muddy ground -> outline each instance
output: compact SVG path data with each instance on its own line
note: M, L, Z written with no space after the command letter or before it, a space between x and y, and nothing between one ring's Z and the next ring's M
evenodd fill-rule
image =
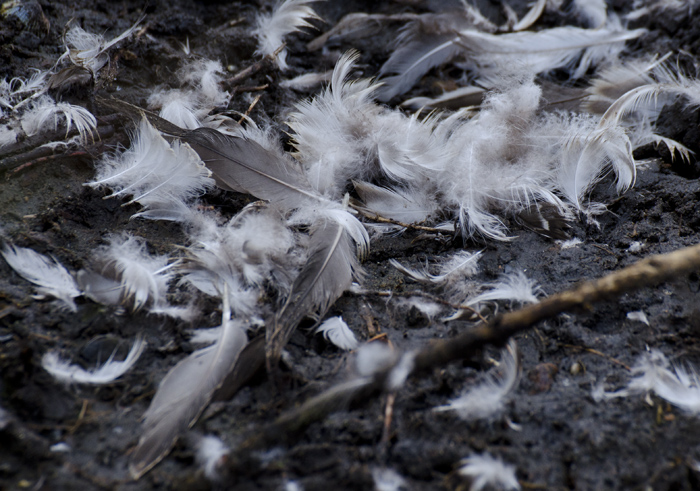
M291 480L305 489L372 489L374 469L392 469L405 478L407 489L458 489L466 484L452 473L462 458L486 451L515 466L522 489L700 489L700 422L654 397L641 396L595 404L590 391L603 378L610 387L622 387L628 379L627 369L647 347L659 349L673 360L700 364L700 276L694 274L582 312L563 315L517 338L524 374L503 416L491 422L465 423L452 414L432 412L474 382L490 365L487 358L452 365L410 382L397 394L389 434L385 434L385 396L369 400L312 425L294 444L253 454L251 464L223 489L280 489ZM53 302L33 300L32 287L0 260L0 488L9 489L206 489L211 486L194 463L193 434L215 434L233 447L242 437L347 375L349 357L319 337L297 331L288 347L290 369L287 384L272 384L261 373L229 402L215 403L165 460L136 483L128 478L128 458L140 435L140 419L166 370L193 350L184 331L191 327L218 325L217 304L207 299L199 300L204 316L191 325L145 314L124 315L84 300L75 314L57 309ZM0 25L0 77L28 76L30 67L49 69L62 52L61 35L70 19L89 31L116 36L145 13L144 30L113 53L112 74L93 89L76 89L63 96L101 116L100 141L88 147L36 157L27 145L14 155L0 155L0 223L4 235L15 243L54 256L74 272L88 264L90 253L110 231L127 230L147 238L152 252L171 253L184 239L178 224L129 220L138 207L122 207L118 200L102 200L104 193L82 186L93 177L93 159L121 142L128 145L128 122L98 109L93 95L113 95L143 107L152 87L167 83L185 56L180 45L188 40L194 54L221 61L233 74L254 63L255 40L249 34L259 3L174 1L124 2L39 1L50 24L48 33L9 18ZM383 332L398 349L413 349L469 328L467 321L444 323L399 305L401 294L423 288L405 279L387 263L392 257L411 265L461 249L484 250L477 281L494 281L500 273L520 269L540 284L547 295L562 291L582 280L600 277L650 254L663 253L696 243L700 229L700 192L697 165L671 162L668 154L646 147L637 155L654 161L641 169L635 187L619 198L609 181L602 182L592 198L610 205L598 228L580 221L571 224L570 234L584 241L572 249L511 223L515 240L505 243L423 239L414 230L375 240L366 263L368 290L394 290L396 297L345 294L329 312L343 317L361 340ZM288 76L331 69L339 53L352 46L360 50L361 74L372 77L386 58L394 31L388 29L374 36L322 52L306 53L304 46L313 36L301 35L290 42L290 71L283 75L270 65L245 82L244 87L269 86L262 91L239 90L228 109L245 112L256 95L263 94L250 116L258 122L280 125L293 102L309 95L282 88L278 83ZM100 349L142 333L149 346L133 370L106 387L66 386L52 379L40 366L41 354L53 348L89 366ZM680 62L693 76L700 31L685 13L638 21L650 34L631 44L630 54L673 51L682 53ZM666 107L659 122L660 132L698 151L698 113L677 105ZM347 12L412 11L410 3L354 1L319 3L316 10L331 25ZM233 213L251 198L220 192L206 198L208 204ZM431 83L451 77L448 69L431 71L414 93L440 93ZM625 318L628 311L644 310L650 325ZM499 9L482 0L483 11L498 21ZM559 15L548 12L542 20L545 25L563 22ZM629 252L632 242L641 242L641 251ZM617 1L621 13L632 3ZM513 4L523 13L523 2Z

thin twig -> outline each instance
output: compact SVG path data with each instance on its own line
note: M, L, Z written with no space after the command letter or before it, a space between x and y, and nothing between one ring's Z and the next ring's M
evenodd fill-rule
M238 122L239 125L249 116L255 106L258 102L262 96L262 94L258 94L254 99L246 111L241 117Z
M412 377L457 360L468 359L476 355L485 345L504 346L511 337L532 328L536 323L576 309L588 309L595 303L612 300L624 294L671 280L700 269L700 244L662 255L655 255L596 280L583 282L572 289L549 297L536 304L526 306L516 311L503 314L488 323L481 323L453 338L438 340L417 353L414 358ZM367 401L377 394L383 392L393 366L376 372L373 376L354 379L335 386L308 400L299 407L281 415L276 421L253 432L230 457L227 471L233 475L237 467L246 461L250 450L264 448L292 440L311 424L324 418L330 413L347 408L352 401Z
M370 212L359 207L350 205L364 217L379 223L382 223L394 225L409 229L435 233L445 234L446 230L437 228L424 226L416 224L406 223L383 217L374 212Z
M248 78L276 59L278 54L285 48L286 44L282 44L274 53L267 55L257 62L241 71L232 77L226 80L225 83L229 85L233 85L244 79Z

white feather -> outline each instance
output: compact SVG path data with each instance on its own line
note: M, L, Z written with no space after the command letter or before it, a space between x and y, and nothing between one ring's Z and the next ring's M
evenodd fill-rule
M166 296L168 285L173 276L172 268L175 263L169 263L168 256L152 256L147 252L146 243L143 239L125 233L121 235L114 235L108 238L109 244L98 249L95 255L96 260L102 263L102 273L112 269L115 277L119 279L123 289L125 300L133 298L133 309L137 310L143 307L150 301L153 308L161 307L167 305Z
M82 294L72 275L59 263L55 259L51 259L28 248L17 247L6 243L1 252L7 262L19 275L38 286L37 290L40 294L54 297L65 303L71 311L77 312L77 307L72 299Z
M218 471L221 464L230 451L229 447L220 439L214 436L209 435L201 438L196 445L196 453L195 457L197 462L204 472L205 477L211 481L218 481L220 478Z
M313 27L308 20L313 19L320 19L313 9L309 4L319 0L281 0L270 15L264 14L257 17L254 34L258 39L258 47L257 54L266 55L271 55L282 46L286 36L305 27ZM286 62L287 50L283 49L277 56L277 61L279 68L285 70L288 66Z
M317 333L321 332L327 340L339 348L348 351L357 349L359 343L353 332L341 317L337 316L338 317L332 317L324 321L315 331Z
M116 349L102 366L91 370L86 370L79 366L66 361L62 360L57 352L48 352L42 358L42 367L56 379L66 383L80 383L100 385L110 383L123 375L130 370L139 358L147 343L139 336L132 346L126 358L121 361L114 361Z
M463 395L451 401L447 405L434 408L435 411L455 411L460 418L467 421L487 419L492 419L500 415L504 408L510 393L517 385L520 374L520 365L515 344L512 340L506 349L502 350L500 367L502 372L500 377L488 372L484 381L477 385L465 391Z
M515 467L505 464L499 459L495 458L488 454L484 454L478 455L476 454L464 459L460 462L461 466L458 470L459 474L470 479L471 483L469 491L480 491L484 489L497 489L503 491L517 491L521 489L520 485L515 474Z
M481 251L473 253L465 251L460 251L449 258L441 262L438 267L439 271L436 275L428 272L427 268L423 271L414 270L405 267L395 260L391 259L390 264L406 275L419 282L439 284L449 284L459 282L475 274L478 270L478 261L481 255Z
M371 472L374 483L374 487L375 491L399 491L408 489L408 487L405 479L393 469L385 468L374 468Z
M689 365L687 368L680 366L673 367L664 354L657 350L652 350L648 353L643 353L636 362L631 371L633 377L629 382L626 388L613 392L606 392L600 387L595 390L593 395L595 400L609 399L628 396L651 391L668 402L678 407L689 414L696 415L700 414L700 378L695 367Z
M66 131L66 138L73 124L78 131L81 139L84 143L88 141L88 137L92 138L97 126L97 122L94 116L86 109L80 106L74 105L64 102L57 103L48 96L42 96L33 105L30 109L23 114L21 122L23 131L29 136L35 135L42 131L47 124L55 131L58 127L61 115L65 121Z
M490 289L468 300L468 305L476 305L483 302L501 300L505 300L510 302L529 303L536 303L539 301L537 297L542 294L542 290L534 281L527 278L523 272L514 273L503 275L499 281L487 285Z
M188 144L176 140L170 145L153 126L144 118L141 122L138 133L134 136L131 148L121 154L103 158L99 164L95 181L87 184L93 187L110 187L114 192L109 196L132 195L132 200L128 203L139 202L146 209L137 215L147 218L168 218L164 210L171 210L171 219L184 220L189 216L185 202L201 194L214 185L214 180L210 178L211 173Z
M124 39L130 36L136 29L141 21L140 18L134 25L119 35L107 42L103 36L89 33L78 26L72 26L66 33L64 37L64 41L67 51L62 57L69 56L71 62L78 66L86 68L95 74L108 63L109 58L106 52L113 46Z
M499 75L499 72L519 67L533 73L546 73L559 68L576 66L571 75L574 79L583 77L591 66L613 60L624 47L624 42L638 37L645 33L645 28L631 31L624 30L614 18L609 18L605 26L597 29L583 29L575 27L558 27L535 32L524 32L508 33L499 35L474 31L463 31L459 33L460 43L470 54L479 75L486 78Z

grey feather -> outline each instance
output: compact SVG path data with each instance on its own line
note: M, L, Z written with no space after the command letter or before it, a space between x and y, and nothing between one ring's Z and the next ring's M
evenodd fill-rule
M234 367L239 355L247 343L247 337L239 322L231 320L227 293L224 300L221 338L216 344L194 352L175 366L163 379L149 408L144 415L144 432L133 454L129 467L132 478L138 479L160 461L170 450L180 434L195 423L210 401L213 395Z
M339 223L331 221L324 221L313 231L310 242L310 256L294 283L286 302L276 315L266 331L266 357L269 371L276 366L282 350L296 327L306 315L317 313L322 317L334 302L351 286L353 276L359 276L360 269L349 234Z
M276 154L250 139L226 135L210 128L198 128L182 137L199 155L206 165L212 172L218 186L224 189L250 194L260 199L267 200L279 207L286 209L296 208L310 200L315 201L321 199L312 190L302 170L292 160L283 160Z

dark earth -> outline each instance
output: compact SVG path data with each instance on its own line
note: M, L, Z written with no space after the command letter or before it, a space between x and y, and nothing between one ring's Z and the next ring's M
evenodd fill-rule
M143 313L121 314L86 300L79 302L77 314L57 309L53 302L32 299L33 288L0 260L0 489L282 489L291 480L307 490L373 489L372 470L390 468L405 478L407 489L468 489L469 483L455 474L461 459L485 451L514 466L523 489L625 489L700 490L700 422L652 395L595 403L590 393L599 380L616 389L627 384L629 368L647 347L661 350L673 361L700 364L700 276L694 274L542 323L517 339L524 374L503 415L490 422L465 423L452 414L431 411L480 379L498 350L412 378L396 395L389 430L385 431L386 396L371 398L313 424L292 443L252 453L251 463L226 482L210 484L194 461L194 435L214 434L233 447L246 435L349 375L352 357L304 329L297 330L287 348L286 378L274 384L261 372L229 401L215 402L161 463L138 481L130 480L127 461L141 433L140 419L167 370L194 349L188 340L187 328L219 325L220 313L214 300L199 299L204 316L189 324ZM194 55L220 61L233 75L259 60L251 31L256 13L272 7L272 2L168 0L97 2L39 1L51 29L28 25L11 16L0 23L0 77L29 76L31 68L49 69L63 51L61 37L69 21L111 39L145 15L140 31L111 52L110 71L93 85L72 87L59 97L90 109L99 119L100 139L87 147L40 155L33 148L60 135L42 135L41 141L24 141L0 154L0 225L6 240L53 256L74 272L87 265L91 254L109 232L125 230L147 238L151 252L174 254L185 237L177 224L129 219L139 206L103 199L104 192L82 186L94 176L93 159L127 142L131 121L99 108L94 97L111 95L143 107L152 88L169 83L185 56L180 46L188 40ZM697 243L700 226L699 164L672 160L668 152L645 146L635 156L653 161L640 170L635 186L619 198L610 179L598 184L592 199L609 205L598 227L581 219L571 224L570 234L584 241L573 249L511 223L512 242L426 238L416 231L375 239L365 264L367 290L395 291L395 296L344 294L328 315L342 315L360 340L383 334L396 349L414 349L469 329L468 321L443 322L398 304L403 294L425 288L406 279L387 262L393 257L412 267L461 249L484 250L477 282L495 281L501 273L521 269L550 295L627 266L648 255L668 252ZM249 116L261 125L272 124L282 133L287 113L295 102L311 95L280 87L280 81L306 72L331 70L339 54L352 47L361 51L358 76L374 76L387 58L398 24L377 34L323 51L306 52L311 32L290 37L288 73L267 64L239 86L227 110L246 112L254 96L262 95ZM41 368L41 356L51 348L90 367L101 348L129 342L141 333L149 345L135 367L115 383L99 387L61 384ZM650 33L628 45L627 56L674 51L683 70L696 77L700 29L693 16L683 12L642 18L631 27L647 27ZM322 33L349 12L424 12L422 2L331 1L314 5L327 24L316 23ZM657 132L700 152L698 111L677 103L663 108ZM231 215L253 198L220 191L205 197L205 203ZM409 95L437 95L437 81L451 80L448 66L431 71ZM497 22L504 21L498 2L478 1L481 10ZM554 26L567 22L562 14L547 12L537 26ZM650 325L627 319L628 311L645 311ZM611 8L622 14L631 8L631 2L617 0ZM521 16L526 2L510 2ZM641 242L641 252L629 252L632 242ZM175 288L171 301L184 300ZM53 445L67 443L67 452Z

